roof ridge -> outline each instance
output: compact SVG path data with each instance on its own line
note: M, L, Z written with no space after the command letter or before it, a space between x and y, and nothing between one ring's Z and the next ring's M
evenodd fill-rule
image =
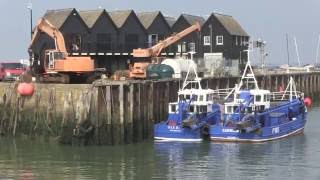
M71 11L75 9L73 8L64 8L62 9L48 9L47 12L55 12L64 11L71 10Z
M80 10L77 12L92 12L105 11L105 9L98 9L94 10Z
M219 15L232 17L234 16L230 15L217 12L216 12L211 13L215 15Z

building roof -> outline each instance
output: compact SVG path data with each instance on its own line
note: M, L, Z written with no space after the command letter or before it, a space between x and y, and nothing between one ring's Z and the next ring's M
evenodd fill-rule
M211 14L214 15L218 20L226 29L231 35L244 36L249 36L241 26L232 16L228 15L221 14L215 13Z
M205 20L203 17L199 16L192 15L186 14L182 14L181 17L182 17L191 25L193 25L197 22L199 22L201 26L204 24Z
M161 14L160 11L156 11L154 12L144 12L136 13L137 16L144 27L146 29L148 29L152 24L158 15Z
M81 17L86 24L89 28L92 28L93 26L104 11L105 10L100 9L98 10L93 10L83 11L79 11L79 13Z
M50 10L49 11L48 9L43 17L49 21L52 24L59 29L60 29L70 15L71 13L75 11L75 9L71 8L66 9Z
M110 16L112 20L116 26L117 28L121 28L123 26L127 19L133 11L131 10L118 10L120 11L116 11L108 12L108 13Z
M170 27L172 27L176 21L176 18L168 16L166 16L164 17L167 22L168 23Z

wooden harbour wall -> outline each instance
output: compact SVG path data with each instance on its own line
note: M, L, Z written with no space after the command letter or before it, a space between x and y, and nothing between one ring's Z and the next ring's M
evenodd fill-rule
M69 144L87 144L110 145L134 143L153 138L153 123L166 119L168 108L168 102L177 100L177 91L182 84L182 80L168 79L170 80L150 81L152 80L140 81L114 81L100 80L91 85L36 84L36 93L30 98L23 98L16 95L14 88L14 83L0 83L0 106L0 134L16 136L24 134L32 137L36 136L51 137L57 138L59 142ZM309 73L291 74L296 82L297 89L303 92L308 96L317 96L320 88L320 72ZM273 75L257 76L258 83L260 87L276 92L281 84L286 85L289 79L288 74L271 74ZM221 77L217 78L204 78L201 82L203 88L207 88L217 89L233 87L235 83L239 82L240 77Z

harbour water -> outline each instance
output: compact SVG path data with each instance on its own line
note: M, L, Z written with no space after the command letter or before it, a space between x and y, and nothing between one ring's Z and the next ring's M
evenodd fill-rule
M130 145L94 147L79 147L63 146L45 142L25 139L21 138L16 140L5 138L0 138L0 180L5 179L245 179L320 179L320 118L320 107L318 106L309 110L308 119L304 134L295 136L280 140L259 144L237 144L233 143L219 144L207 142L199 143L154 143L153 141Z

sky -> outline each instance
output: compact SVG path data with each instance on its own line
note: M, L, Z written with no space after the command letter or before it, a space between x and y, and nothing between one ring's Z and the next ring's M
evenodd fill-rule
M299 56L302 64L315 63L316 61L317 47L320 30L320 0L215 0L53 0L0 0L0 61L15 61L28 58L27 49L30 39L30 13L27 7L29 2L32 2L33 18L33 24L49 9L74 8L81 10L88 10L102 8L108 11L127 9L132 9L138 12L159 10L165 15L178 17L180 13L187 13L207 17L213 12L217 12L232 15L241 25L251 37L251 40L263 39L267 44L266 48L269 54L266 60L266 64L282 64L287 63L287 50L286 33L288 37L290 60L290 64L297 64L297 53L293 38L296 37ZM253 57L252 61L256 64L260 62L259 58ZM320 63L320 56L318 60Z

